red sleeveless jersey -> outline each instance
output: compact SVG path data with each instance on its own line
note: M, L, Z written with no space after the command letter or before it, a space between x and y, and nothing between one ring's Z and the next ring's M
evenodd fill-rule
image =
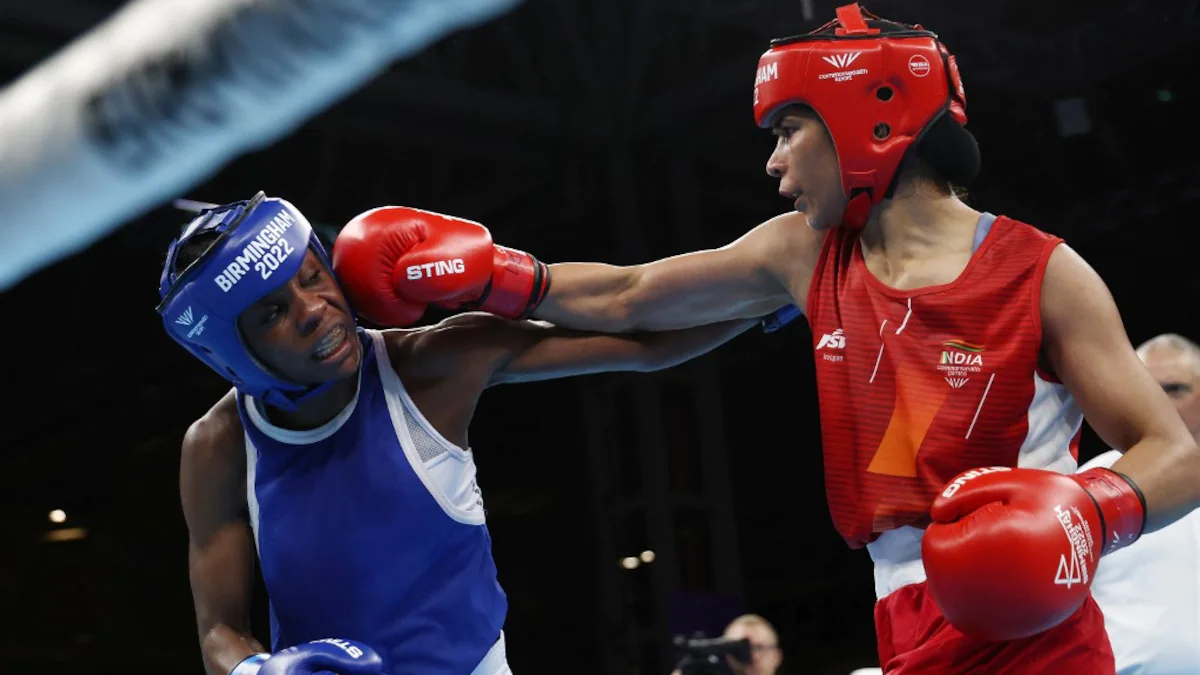
M813 331L828 501L835 527L851 547L860 548L886 530L908 525L927 526L929 508L936 494L961 471L980 466L1022 466L1074 472L1082 415L1063 385L1037 368L1041 340L1040 291L1047 259L1061 240L1023 223L1000 216L957 280L944 285L902 291L886 287L866 269L857 231L839 227L826 237L809 292L806 315Z

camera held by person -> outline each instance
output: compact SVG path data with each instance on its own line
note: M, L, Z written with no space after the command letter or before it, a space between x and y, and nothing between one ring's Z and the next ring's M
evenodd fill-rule
M675 647L682 656L671 675L774 675L783 660L775 629L764 619L756 615L743 615L733 620L720 638L707 639L700 637L689 639L679 635L675 639Z
M734 670L735 665L748 665L750 661L750 643L746 638L736 639L723 637L708 639L699 637L688 639L678 635L674 641L676 647L683 656L677 665L673 675L737 675L738 671Z

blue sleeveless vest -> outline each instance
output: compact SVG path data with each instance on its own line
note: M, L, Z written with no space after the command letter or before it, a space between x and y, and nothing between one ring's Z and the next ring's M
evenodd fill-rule
M508 600L498 582L471 454L445 441L418 412L389 363L380 333L359 331L363 354L357 398L335 419L314 431L290 431L269 425L252 398L238 396L239 414L246 430L248 502L262 571L270 599L273 651L322 637L357 639L381 653L391 674L469 675L500 638ZM449 480L436 481L431 465L453 461Z

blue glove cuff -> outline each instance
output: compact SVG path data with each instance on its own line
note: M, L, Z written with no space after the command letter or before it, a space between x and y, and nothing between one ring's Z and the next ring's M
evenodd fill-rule
M781 308L770 315L763 318L762 325L764 333L771 333L781 328L804 314L796 305L788 305Z
M269 656L268 654L260 653L249 656L232 669L229 675L255 675L260 669Z

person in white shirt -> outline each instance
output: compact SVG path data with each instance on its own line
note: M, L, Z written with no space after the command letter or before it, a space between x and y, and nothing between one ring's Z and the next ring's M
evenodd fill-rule
M1199 510L1160 530L1143 536L1135 545L1100 559L1091 593L1103 612L1119 675L1167 675L1200 673L1200 514ZM1180 335L1164 334L1147 341L1137 349L1138 354L1173 402L1196 439L1200 442L1200 347ZM1122 454L1116 450L1110 450L1080 467L1080 471L1112 465Z

